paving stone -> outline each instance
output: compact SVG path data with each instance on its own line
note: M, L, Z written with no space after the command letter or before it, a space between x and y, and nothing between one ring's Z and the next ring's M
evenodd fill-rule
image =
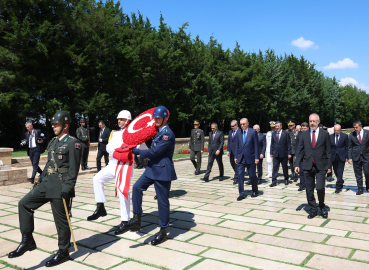
M178 219L183 220L206 224L213 225L223 221L223 219L211 217L199 216L195 216L194 214L181 212L177 212L175 213L170 215L170 218L174 219Z
M339 230L326 228L327 227L318 227L310 226L306 226L301 230L307 231L319 233L331 235L341 236L345 236L348 232L348 231Z
M112 229L111 226L109 226L93 222L87 221L80 221L78 222L72 222L72 225L75 226L76 226L90 230L98 231L101 232L105 233L110 231Z
M18 203L19 199L19 198L14 197L2 196L1 194L0 198L0 202L3 203L5 203L17 201Z
M18 244L4 239L0 238L0 257L2 257L10 252L15 250L18 247L19 243ZM19 239L20 242L21 238L21 236ZM20 235L19 231L18 232Z
M191 231L179 229L178 228L168 227L167 231L168 237L168 238L183 241L187 241L187 240L199 235L200 234L192 231ZM159 229L158 225L153 224L145 227L141 229L141 232L152 235L158 232L160 230Z
M118 264L125 260L124 259L114 256L98 251L79 246L78 245L78 250L76 253L72 247L70 250L70 254L71 258L82 263L97 267L104 269L106 269Z
M129 261L110 269L113 270L128 270L126 269L133 270L152 270L156 269L156 270L158 269L147 265L138 263L133 261Z
M253 209L268 211L277 212L281 210L282 210L282 206L281 208L271 206L259 205L248 205L248 208ZM246 205L236 202L235 203L231 203L226 206L228 206L233 208L235 207L240 208L244 208L245 206ZM273 205L274 205L274 203L270 203Z
M326 242L329 245L334 245L344 247L348 247L356 249L368 250L369 252L369 246L367 241L355 239L345 238L341 237L333 236Z
M207 211L195 209L180 207L175 210L177 211L184 212L188 212L192 213L196 215L200 215L214 217L219 217L224 216L224 213L220 213L211 211Z
M12 230L15 228L3 225L0 225L0 232L4 232L7 231Z
M191 268L193 270L207 270L220 269L235 270L239 270L250 269L248 268L242 267L217 261L208 259L205 260Z
M267 224L267 225L272 226L291 229L296 229L296 230L300 229L303 225L299 224L296 224L284 222L274 221L272 221Z
M171 239L170 239L165 242L161 244L160 243L160 247L187 253L195 255L207 249L207 247L203 247L201 246L188 243ZM147 238L144 237L138 240L138 242L147 244L151 242L154 238L154 236L149 236L151 237Z
M113 254L127 258L130 258L144 262L172 269L182 269L202 258L196 256L162 248L145 244L142 244L128 240L122 239L121 240L104 246L98 247L97 249L107 253Z
M369 252L368 252L357 250L352 257L352 259L363 261L369 261Z
M308 232L293 230L287 229L278 234L278 236L280 236L293 239L308 241L317 242L322 242L328 235L321 234L317 233Z
M232 214L241 215L251 210L251 208L246 207L242 209L238 208L231 207L227 206L223 206L211 204L207 204L198 208L199 209L213 211L229 214Z
M318 269L328 270L347 269L359 269L364 270L369 269L369 264L358 262L346 260L338 258L336 258L320 255L315 255L307 262L306 266Z
M348 216L349 215L333 214L337 211L335 209L333 210L328 212L329 216L330 219L334 219L348 221L360 222L361 223L364 219L364 217ZM292 214L294 214L306 216L309 215L304 211L297 211L290 209L285 209L281 211L281 213ZM345 210L340 210L343 211L347 211ZM331 212L333 211L334 213ZM349 211L352 212L354 211Z
M351 238L355 238L363 240L369 241L369 234L363 233L353 232L351 233L350 233L349 237Z
M347 258L351 254L351 249L337 247L326 245L306 242L298 240L295 240L266 235L256 234L247 240L265 244L269 244L288 248L295 249L322 254L339 257ZM329 244L331 243L326 243ZM336 244L331 244L334 245Z
M264 224L270 221L267 219L262 219L249 217L233 215L227 215L222 217L224 219L230 219L232 220L245 222L249 223Z
M247 241L232 239L219 236L204 234L190 241L192 243L215 248L224 249L230 251L246 254L268 259L277 260L298 264L299 264L310 254L307 252L293 250L256 243L254 243Z
M84 229L76 229L75 231L74 229L74 234L76 242L89 247L93 248L107 243L110 242L118 240L119 238L111 236L105 234L101 234L91 231Z
M0 217L0 223L3 224L12 226L17 227L19 227L19 219L18 214L12 214L14 215L3 216L5 217Z
M273 235L281 230L282 229L278 228L267 226L256 224L233 221L227 220L227 221L220 223L219 226L224 227L230 228L238 230L251 231L249 232L268 234Z
M170 205L174 205L178 206L194 208L198 207L202 205L204 205L204 203L197 202L185 200L174 199L170 199Z
M57 233L56 226L54 222L55 221L49 221L36 218L34 220L34 224L35 232L46 235L53 235Z
M329 228L345 230L350 231L365 232L369 232L369 225L365 224L350 222L340 221L334 220L332 220L326 224L325 227Z

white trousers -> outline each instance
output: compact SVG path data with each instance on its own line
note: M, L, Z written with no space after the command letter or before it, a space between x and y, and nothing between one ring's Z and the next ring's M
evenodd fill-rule
M111 162L109 164L95 175L93 179L93 183L96 203L106 203L106 198L104 192L104 184L113 180L115 181L115 174L116 164L115 164ZM130 195L128 192L128 200L125 198L123 194L119 191L117 191L119 197L121 213L121 220L124 221L129 221L130 205Z
M267 157L267 167L268 175L270 175L271 177L272 173L272 158L270 157L270 153L266 153Z

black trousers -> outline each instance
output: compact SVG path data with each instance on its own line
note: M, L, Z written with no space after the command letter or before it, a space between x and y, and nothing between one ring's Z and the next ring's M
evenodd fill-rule
M190 159L194 166L197 172L200 172L201 166L202 156L201 151L195 151L191 150L190 155ZM195 158L196 156L197 160L196 162Z
M292 177L296 176L295 175L295 170L294 172L295 168L295 154L292 154L290 160L289 158L290 169L291 167Z
M207 170L205 174L204 178L209 178L213 166L214 160L216 160L218 164L220 175L218 176L223 177L224 175L224 168L222 160L222 154L216 155L215 156L215 152L208 156L208 163Z
M134 155L134 159L137 167L138 166L142 164L141 163L137 155Z
M302 187L306 187L305 177L303 169L303 161L301 161L300 166L299 174L300 178L300 186Z
M316 186L316 188L319 202L319 207L323 207L325 206L324 202L325 196L325 177L326 171L324 170L319 170L317 169L315 164L313 164L313 166L311 170L305 171L307 170L304 171L305 175L306 185L306 194L309 206L311 207L311 211L313 212L317 212L316 199L315 201L314 190Z
M256 165L257 169L257 174L258 172L257 177L257 179L260 180L262 179L263 167L262 168L263 160L265 159L259 159L259 163Z
M69 227L63 202L61 198L57 199L49 199L45 198L45 193L39 191L39 186L37 186L33 189L20 200L18 204L19 214L19 218L20 230L22 234L33 233L34 229L34 211L48 202L50 202L58 235L58 245L60 249L66 249L70 247L70 243L71 233Z
M343 162L339 159L338 155L337 155L334 160L332 166L333 164L333 170L337 178L336 185L336 189L342 189L343 187L344 182L343 177L344 170L345 164L345 162Z
M369 187L369 161L366 160L363 156L364 155L360 155L360 157L358 161L353 161L353 165L355 176L357 183L359 189L363 189L363 177L362 175L364 170L364 172L366 180L366 187Z
M32 164L33 170L32 174L32 178L35 178L37 171L40 175L42 172L42 171L40 167L39 168L40 152L37 148L30 148L29 151L29 156Z
M235 158L234 154L233 153L232 151L230 154L230 162L233 169L235 173L234 176L234 181L238 181L238 164L236 164L234 160Z
M100 171L101 169L101 160L104 155L105 162L106 167L107 166L109 162L109 153L107 151L103 151L100 149L98 149L97 157L96 159L97 167L97 171Z
M273 155L273 168L272 179L272 183L276 183L280 164L281 164L283 169L284 179L287 180L289 179L288 170L288 157L274 157Z
M89 149L89 145L88 147L87 143L81 143L81 157L80 162L82 167L86 167L88 162Z

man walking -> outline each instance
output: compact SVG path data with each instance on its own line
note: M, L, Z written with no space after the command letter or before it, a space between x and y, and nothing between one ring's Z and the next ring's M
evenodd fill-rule
M295 169L294 171L295 163L295 155L296 139L299 132L295 129L295 121L293 120L289 120L288 125L288 131L291 141L291 158L289 158L289 162L291 170L292 178L292 179L295 183L297 180L297 175L295 175Z
M311 209L308 219L311 219L317 216L317 208L314 193L315 185L316 187L317 193L322 216L324 218L328 218L328 213L325 207L324 201L325 197L325 174L330 172L332 164L331 145L329 134L328 132L322 129L318 128L320 121L319 115L314 113L309 116L310 132L303 132L300 139L297 154L296 163L299 164L304 159L303 167L306 183L306 194L309 205ZM295 172L299 173L299 167L295 167Z
M333 169L337 179L336 184L336 188L335 193L339 193L343 187L344 182L343 177L344 170L345 164L348 160L348 150L349 140L347 135L341 132L341 127L338 123L334 127L334 134L330 135L332 155L332 161Z
M81 167L83 171L87 169L92 169L87 166L88 161L89 149L89 136L87 128L85 128L86 122L87 121L83 118L81 118L80 121L80 127L77 129L76 133L76 137L80 140L82 148L81 151Z
M303 164L303 160L301 160L300 164L296 163L296 154L295 156L295 166L298 167L299 167L300 185L298 191L302 191L306 189L305 176L304 177ZM297 151L299 143L302 133L308 130L309 129L309 125L307 122L303 122L301 125L301 133L300 131L296 139L295 153L297 153ZM304 152L301 154L304 155Z
M253 128L257 133L258 141L259 157L259 163L257 163L257 168L258 174L257 178L258 180L258 184L261 184L262 182L262 173L263 167L262 169L263 160L265 155L266 147L266 136L262 133L260 133L260 126L258 125L254 125Z
M266 148L267 166L268 176L267 174L266 178L271 178L272 176L272 161L274 159L270 156L271 148L271 143L272 135L275 130L275 121L271 121L270 124L271 131L268 132L266 136L266 143L267 141Z
M109 162L109 154L106 150L106 146L108 143L111 131L110 130L107 126L106 128L105 122L102 120L100 120L99 123L100 133L99 131L98 147L98 151L96 160L97 166L97 171L98 173L101 169L101 160L104 155L105 162L106 167L107 166Z
M189 144L190 156L191 162L192 162L195 168L195 170L194 174L196 175L200 174L201 165L202 155L204 148L204 134L203 130L199 129L200 125L199 121L195 120L194 123L194 128L191 132L190 145ZM195 160L195 156L197 157L197 161Z
M231 130L229 131L227 149L227 155L230 159L230 162L232 167L234 171L234 175L233 184L238 184L238 174L237 165L234 160L235 160L236 154L235 149L236 141L236 135L239 130L237 120L232 120L231 123Z

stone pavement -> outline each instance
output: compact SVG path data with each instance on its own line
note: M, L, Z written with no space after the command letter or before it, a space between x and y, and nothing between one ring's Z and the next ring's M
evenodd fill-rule
M112 228L120 223L118 199L114 197L114 182L107 184L105 190L109 201L105 204L109 215L94 222L86 221L86 217L94 212L95 204L92 183L92 174L80 176L76 189L77 196L73 202L72 221L74 232L79 248L78 252L74 252L74 247L70 248L73 260L54 268L59 269L195 269L297 269L369 269L369 197L367 192L360 196L355 196L356 184L352 167L347 164L344 177L346 190L338 195L334 194L334 182L327 182L326 195L326 203L329 210L329 219L324 219L319 216L311 220L307 219L309 208L306 202L305 192L298 192L296 183L285 186L280 176L280 184L273 188L268 187L269 178L259 186L262 195L252 199L249 191L247 198L241 202L237 202L238 188L232 184L232 177L220 182L217 177L218 171L216 163L212 174L213 180L206 184L198 179L204 175L193 176L194 167L189 160L174 163L179 180L172 182L171 195L171 224L169 228L169 240L159 246L151 246L149 242L158 230L158 220L157 203L153 198L155 194L154 186L144 193L142 229L140 233L129 232L118 237L113 235ZM16 248L21 238L19 230L17 203L30 189L29 183L13 186L0 188L0 270L15 267L30 269L43 268L45 263L57 249L57 236L49 203L45 205L35 212L35 231L34 236L39 249L26 253L20 258L8 259L6 254ZM224 155L225 175L232 176L232 170L227 157ZM135 170L132 185L144 170ZM203 168L205 168L207 159L205 157Z

